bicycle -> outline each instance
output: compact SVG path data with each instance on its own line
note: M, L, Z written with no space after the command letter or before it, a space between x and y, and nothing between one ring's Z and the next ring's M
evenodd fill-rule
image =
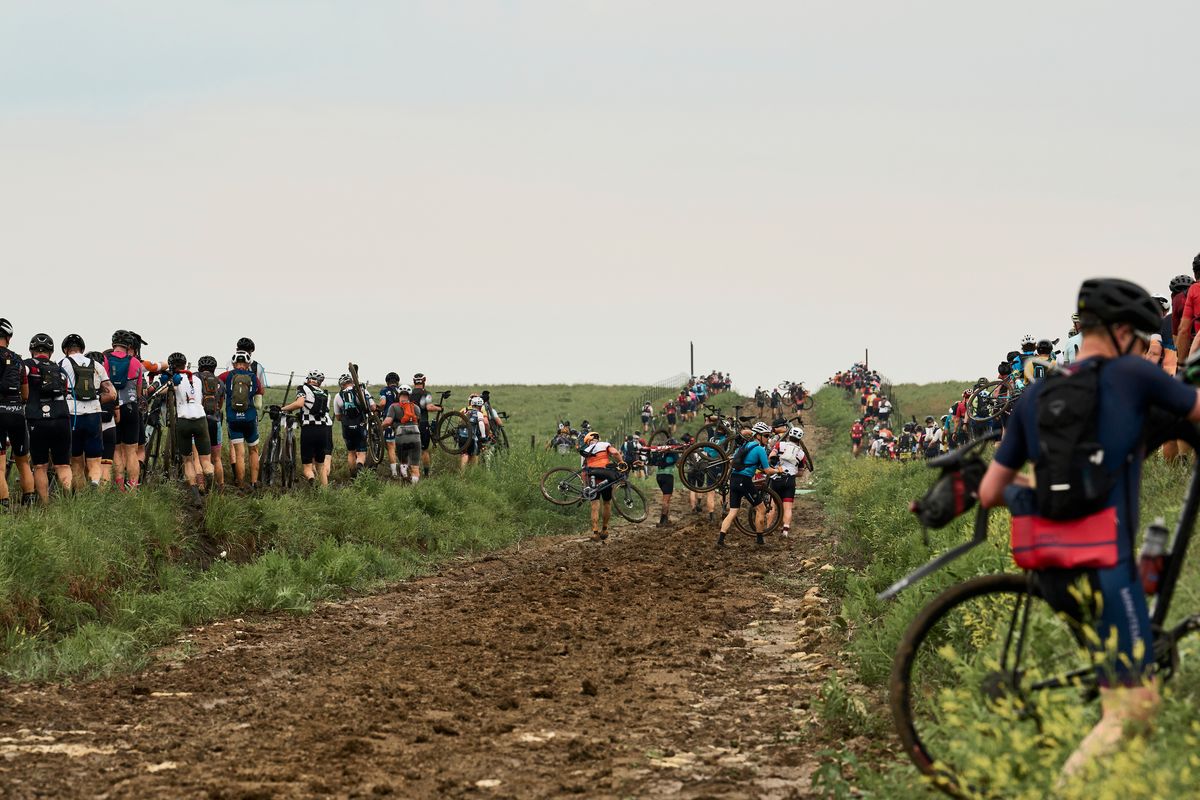
M446 411L444 407L447 399L451 396L452 392L447 390L440 393L438 405L440 409L430 426L430 430L433 441L445 452L450 455L461 455L466 449L470 442L470 427L466 416L458 411Z
M296 466L299 461L297 434L299 423L297 414L282 414L279 406L271 406L268 411L272 423L261 464L261 477L263 485L270 486L278 476L280 489L286 491L296 483Z
M717 490L722 496L722 516L728 512L729 477L732 470L733 453L742 442L737 436L730 439L731 445L727 451L724 444L709 441L693 443L683 450L677 465L677 471L681 482L688 490L701 494ZM760 526L750 515L750 506L742 505L733 523L739 532L749 535L767 535L777 530L782 523L782 500L765 475L758 473L753 480L762 493L763 504L756 508L766 513L765 522Z
M991 787L970 773L979 760L978 744L962 734L967 730L1006 730L1012 726L1022 726L1011 738L1038 743L1054 736L1045 723L1065 719L1069 730L1086 731L1095 719L1094 702L1098 697L1097 663L1085 645L1092 628L1056 612L1045 597L1036 571L981 575L949 587L922 608L901 638L890 678L890 704L896 729L905 750L918 769L946 794L957 797L989 796ZM1193 471L1151 613L1154 636L1154 674L1167 681L1179 665L1178 642L1200 628L1200 614L1189 615L1168 629L1167 620L1200 505L1200 464ZM987 541L989 512L981 507L976 512L973 539L956 546L895 583L877 597L885 601ZM929 461L929 467L960 469L972 452L997 436L993 435ZM1200 433L1193 425L1182 425L1172 436L1200 446Z
M369 396L359 379L357 364L348 363L348 371L352 380L356 401L362 410L366 439L366 467L373 469L384 461L384 436L382 423L378 411L372 411Z
M174 399L170 394L171 385L169 381L146 398L146 433L145 459L142 464L139 479L141 483L152 483L160 477L167 480L182 477L183 473L181 454L175 452L176 409Z
M789 381L783 381L778 386L779 389L787 392L797 410L802 411L811 411L815 406L815 398L812 393L807 391L802 383L793 383Z
M1024 388L1024 378L1011 374L1000 380L988 382L974 389L967 399L967 415L973 421L979 423L991 421L1009 415Z
M631 465L627 462L617 468L617 477L607 479L593 486L587 476L587 468L556 467L543 474L540 483L541 492L546 499L555 505L570 507L598 499L604 489L613 487L612 505L616 512L630 522L639 523L647 518L647 503L644 493L637 487L629 483L630 467L641 470L645 465L639 461Z

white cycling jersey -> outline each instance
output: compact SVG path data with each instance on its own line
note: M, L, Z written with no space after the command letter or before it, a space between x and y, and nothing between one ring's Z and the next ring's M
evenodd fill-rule
M785 474L795 476L805 464L806 456L804 451L800 444L786 439L775 444L773 451L778 457L778 465L783 469Z

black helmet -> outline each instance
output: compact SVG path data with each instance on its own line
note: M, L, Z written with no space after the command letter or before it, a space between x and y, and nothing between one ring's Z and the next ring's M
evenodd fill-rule
M997 366L997 371L1000 376L1006 376L1010 374L1012 370L1012 364L1008 361L1003 361Z
M399 383L400 379L399 375L395 371L387 373L385 377L386 384Z
M771 424L772 428L779 427L784 427L788 426L788 421L781 417L776 417Z
M1200 253L1192 261L1193 272L1197 277L1197 279L1200 279Z
M125 347L129 346L130 342L130 335L128 331L123 329L118 329L112 334L111 341L112 345L116 346Z
M253 353L255 349L255 344L249 337L242 337L237 342L236 349Z
M416 385L416 383L425 383L427 377L422 373L418 372L413 375L413 381Z
M1053 344L1047 339L1038 340L1036 347L1036 351L1039 355L1043 355L1047 356L1052 354L1053 348Z
M61 345L64 351L68 348L72 347L77 348L81 351L85 350L86 346L82 337L78 334L71 333L67 335L62 341Z
M1081 314L1086 313L1092 315L1107 324L1128 323L1140 332L1153 333L1160 329L1162 316L1157 303L1143 288L1129 281L1113 278L1087 279L1081 286L1078 297L1078 309Z
M187 356L179 352L172 352L167 359L168 367L174 369L181 369L185 368L188 362Z
M97 351L90 351L86 353L85 352L85 356L93 361L98 362L104 362L104 356L101 352Z
M206 371L214 373L217 368L217 360L212 355L207 355L200 358L197 363L198 370L202 372Z
M675 446L679 444L679 440L672 438L674 437L668 439L667 444L670 446Z
M54 350L54 341L48 334L42 333L38 333L31 339L29 347L30 351L34 352L43 351L52 353Z
M1169 284L1169 290L1171 294L1176 294L1185 290L1192 285L1196 281L1190 276L1180 274L1172 278Z
M11 322L4 318L0 318L0 337L11 339L14 331Z

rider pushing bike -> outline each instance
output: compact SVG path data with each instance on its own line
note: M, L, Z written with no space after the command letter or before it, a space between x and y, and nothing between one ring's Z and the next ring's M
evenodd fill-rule
M625 463L619 450L606 441L602 441L599 433L593 431L585 434L580 452L588 481L591 486L618 479L620 474L609 467L610 459L615 460L618 468L624 467ZM605 541L608 537L608 528L611 516L612 486L610 485L601 490L600 495L591 501L592 541ZM597 527L602 521L602 528Z

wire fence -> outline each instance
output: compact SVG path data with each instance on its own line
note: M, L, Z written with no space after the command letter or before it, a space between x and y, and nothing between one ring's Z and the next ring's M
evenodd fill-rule
M671 377L658 381L644 389L639 398L631 403L623 415L610 440L614 442L622 442L628 434L641 431L641 409L647 401L654 406L656 415L660 413L659 404L669 398L674 398L687 383L689 375L685 373L679 373Z

